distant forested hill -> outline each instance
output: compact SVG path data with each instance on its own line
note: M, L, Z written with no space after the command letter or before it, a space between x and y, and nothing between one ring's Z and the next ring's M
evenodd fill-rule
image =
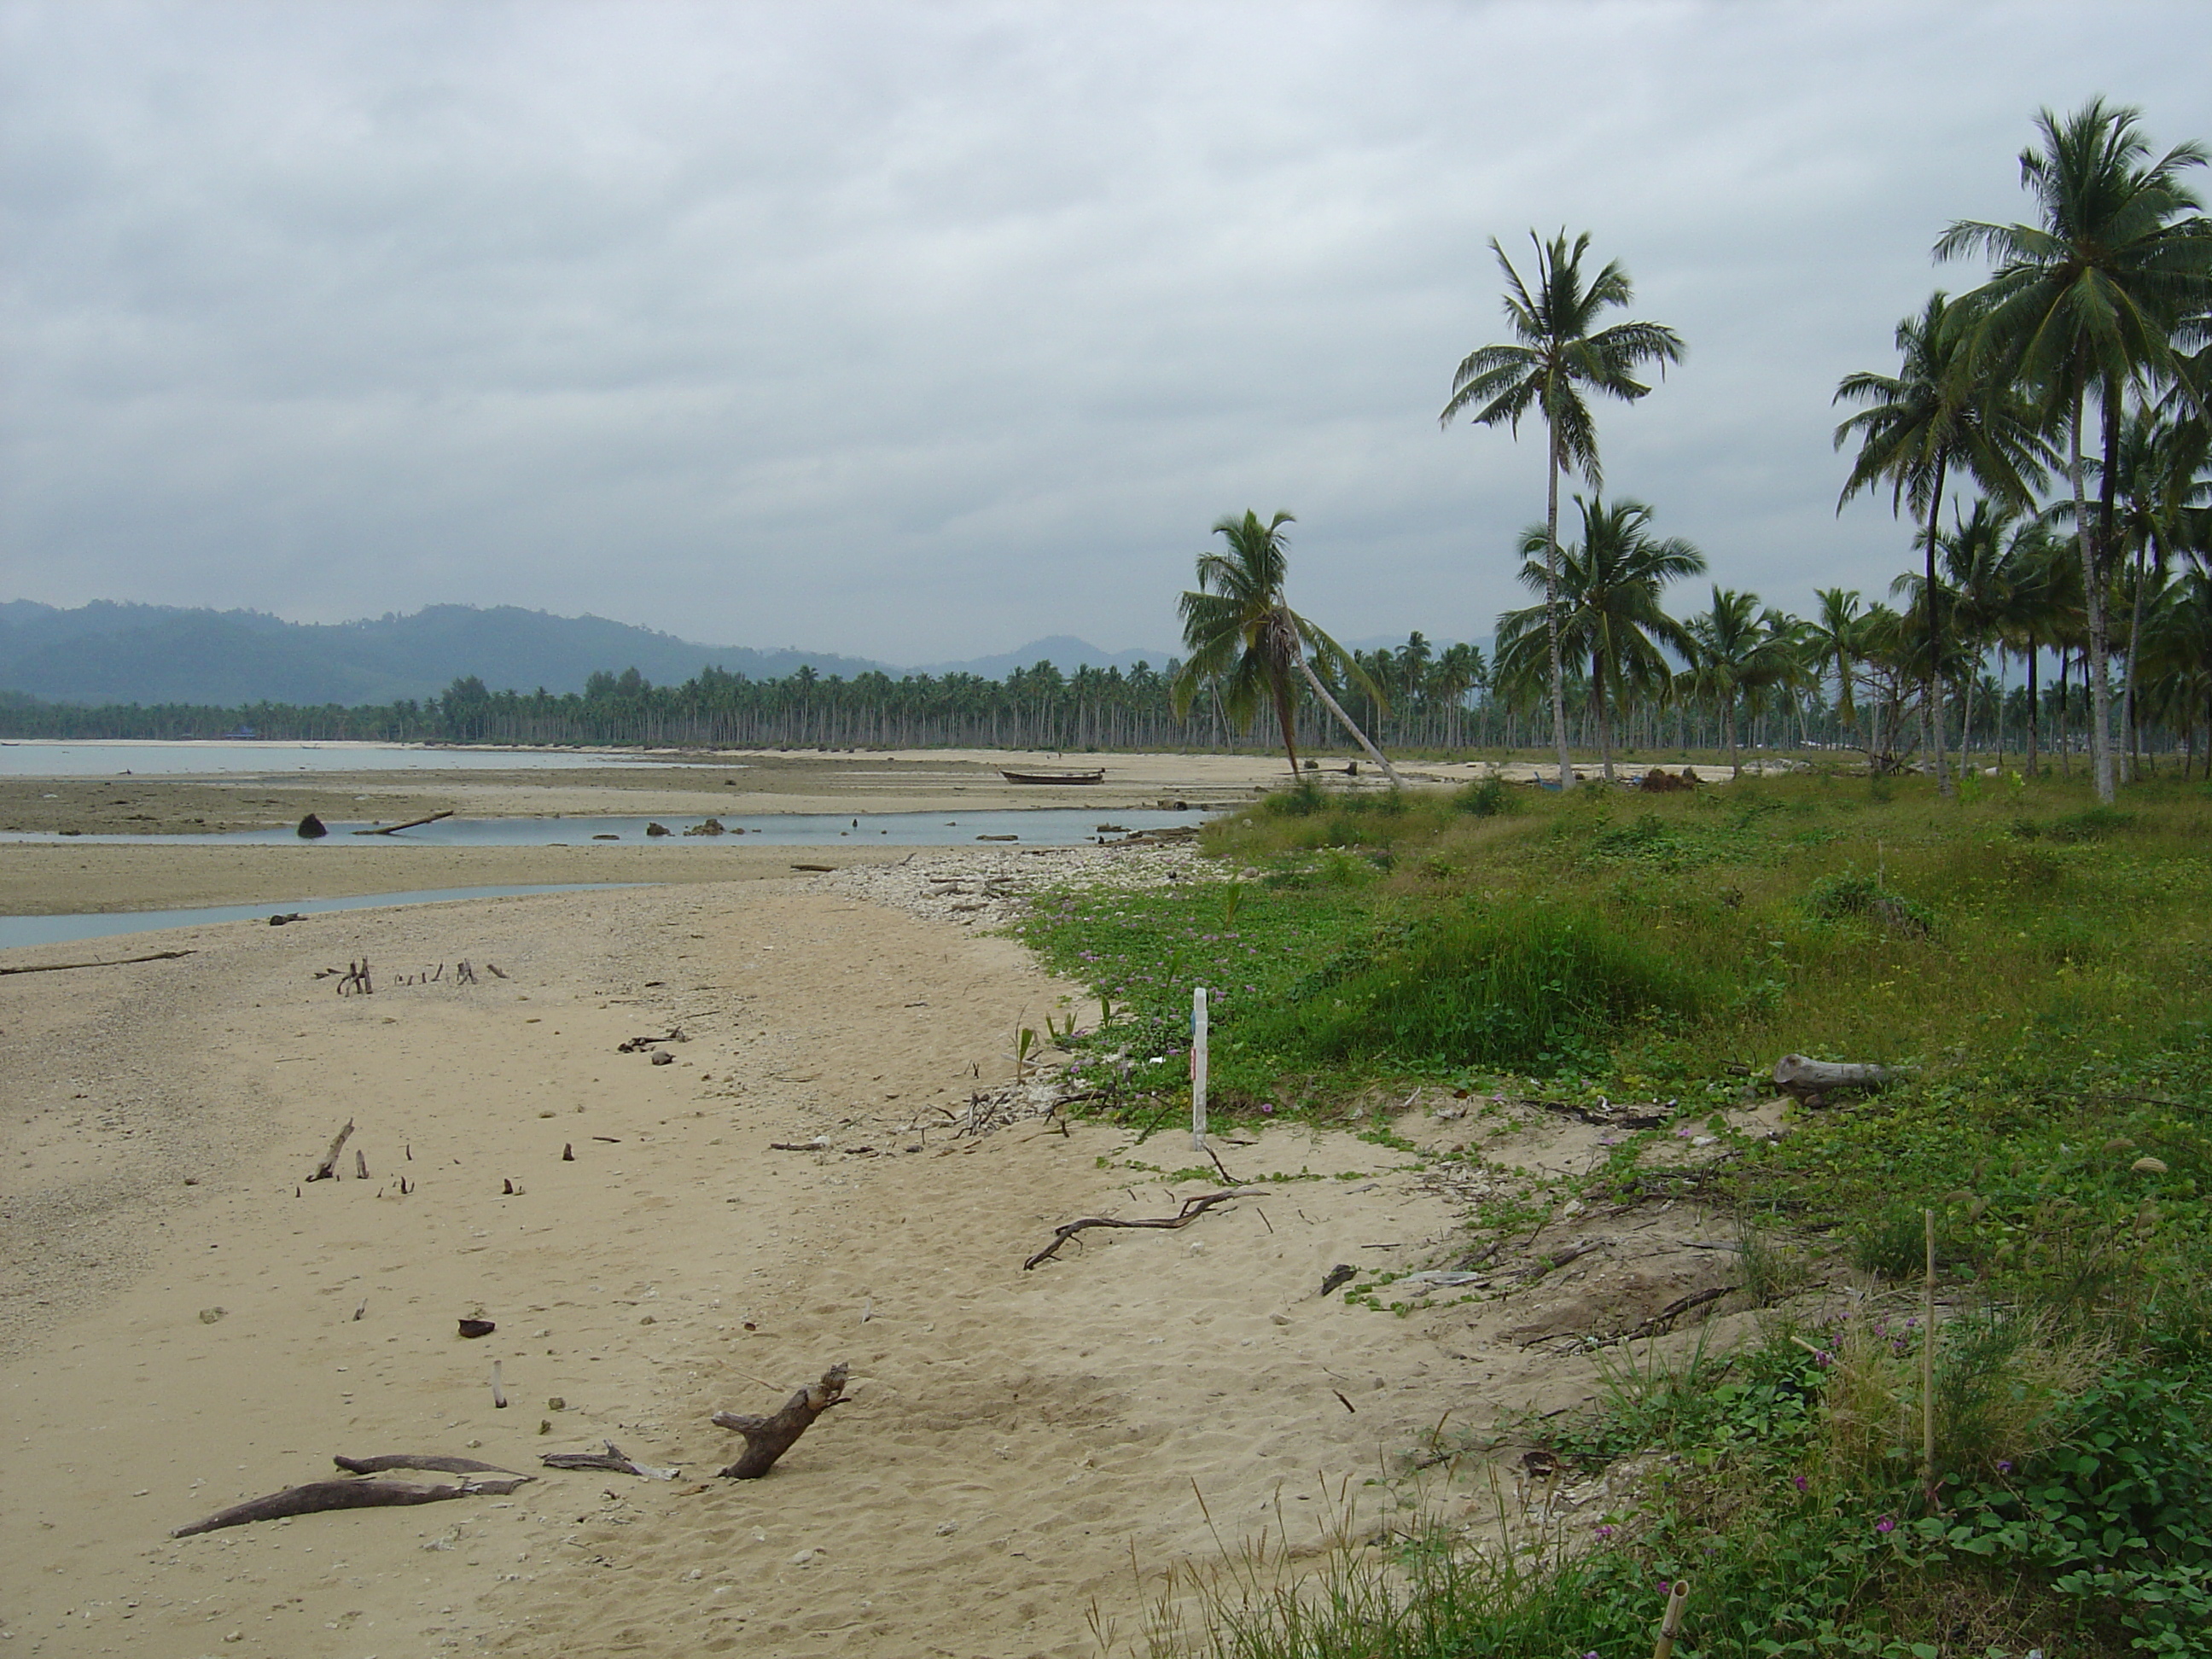
M634 668L653 684L681 684L711 665L754 679L779 678L809 665L823 676L864 673L881 665L831 654L705 645L593 617L562 617L514 607L433 606L410 615L336 624L295 624L263 614L99 602L67 611L21 600L0 604L0 690L71 703L241 706L258 702L360 705L437 696L456 679L474 676L492 690L580 692L590 673Z

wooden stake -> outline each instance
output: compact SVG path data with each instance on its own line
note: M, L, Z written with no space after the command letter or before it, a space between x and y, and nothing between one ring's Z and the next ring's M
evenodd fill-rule
M1690 1588L1689 1582L1686 1579L1674 1582L1669 1588L1668 1602L1663 1614L1662 1626L1654 1650L1654 1659L1670 1659L1686 1607Z
M1208 1077L1208 993L1204 987L1194 988L1192 1020L1193 1042L1191 1062L1193 1110L1193 1147L1201 1151L1206 1148L1207 1118L1206 1100Z
M502 1386L501 1372L501 1361L494 1360L491 1372L491 1384L495 1409L505 1409L508 1402Z
M356 1176L364 1181L369 1178L369 1174L366 1162L364 1151L356 1146Z
M1923 1408L1923 1476L1929 1506L1933 1510L1937 1496L1935 1358L1936 1340L1936 1236L1933 1208L1923 1210L1925 1257L1923 1319L1923 1329L1921 1361Z

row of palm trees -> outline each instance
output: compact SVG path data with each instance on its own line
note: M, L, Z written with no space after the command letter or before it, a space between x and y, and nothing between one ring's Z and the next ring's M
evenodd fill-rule
M1989 658L2026 663L2028 765L2039 760L2037 677L2046 653L2066 667L2077 656L2088 692L2087 748L2100 799L2114 798L2112 659L2122 653L2130 757L2146 715L2187 733L2212 719L2212 489L2206 474L2212 419L2212 225L2180 179L2208 158L2194 143L2154 156L2136 112L2098 99L2066 118L2043 111L2020 173L2038 209L2035 223L1954 222L1935 244L1939 260L1984 252L1995 267L1982 286L1956 299L1940 291L1897 326L1898 371L1847 375L1835 398L1856 408L1835 434L1856 450L1838 505L1886 483L1897 514L1910 514L1922 565L1892 585L1900 609L1827 589L1809 623L1716 585L1709 610L1679 623L1661 605L1665 586L1706 570L1698 550L1651 531L1652 508L1632 499L1605 502L1592 399L1641 400L1651 388L1639 375L1681 362L1683 341L1663 324L1602 319L1632 302L1632 284L1617 262L1585 275L1590 237L1537 239L1528 281L1493 238L1512 339L1476 349L1460 363L1441 420L1511 428L1534 416L1546 431L1547 514L1520 538L1521 578L1541 602L1499 617L1492 665L1466 646L1441 673L1418 634L1403 658L1360 658L1290 609L1284 596L1285 514L1223 519L1226 550L1205 555L1182 609L1189 658L1173 683L1179 710L1206 692L1240 724L1269 703L1295 770L1296 688L1303 680L1370 754L1375 746L1329 691L1340 682L1373 723L1386 718L1390 690L1419 695L1441 678L1455 707L1486 679L1510 700L1546 693L1562 787L1573 787L1568 706L1580 699L1610 778L1616 718L1643 703L1688 699L1711 708L1738 763L1738 715L1826 684L1840 723L1864 738L1870 763L1887 766L1924 742L1941 788L1952 789L1945 749L1954 718L1965 752ZM1572 472L1589 483L1579 542L1561 544L1559 485ZM2055 501L2037 499L2055 477L2064 487Z

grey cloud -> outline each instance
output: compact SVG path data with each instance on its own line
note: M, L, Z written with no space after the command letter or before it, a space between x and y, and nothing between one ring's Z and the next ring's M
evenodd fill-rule
M2103 91L2143 104L2158 137L2212 136L2199 70L2212 30L2197 6L1315 5L1311 6L25 3L0 0L6 408L0 438L0 589L61 604L100 596L264 607L317 620L452 600L592 611L685 634L915 660L975 654L1046 632L1158 644L1212 518L1249 506L1297 512L1297 598L1340 634L1483 635L1515 589L1511 538L1541 507L1540 447L1435 422L1454 362L1502 330L1486 237L1584 226L1638 278L1638 313L1674 323L1692 355L1643 406L1602 415L1608 489L1652 501L1665 528L1699 541L1721 579L1802 606L1816 582L1885 588L1904 537L1875 505L1836 513L1829 395L1842 373L1887 362L1890 327L1939 280L1926 250L1949 217L2016 214L2013 161L2034 107Z

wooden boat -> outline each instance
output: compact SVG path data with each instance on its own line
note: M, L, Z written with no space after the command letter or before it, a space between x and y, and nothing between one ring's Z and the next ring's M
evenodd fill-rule
M1002 777L1012 783L1044 785L1094 785L1103 782L1105 775L1103 769L1085 771L1062 772L1042 772L1000 769Z

